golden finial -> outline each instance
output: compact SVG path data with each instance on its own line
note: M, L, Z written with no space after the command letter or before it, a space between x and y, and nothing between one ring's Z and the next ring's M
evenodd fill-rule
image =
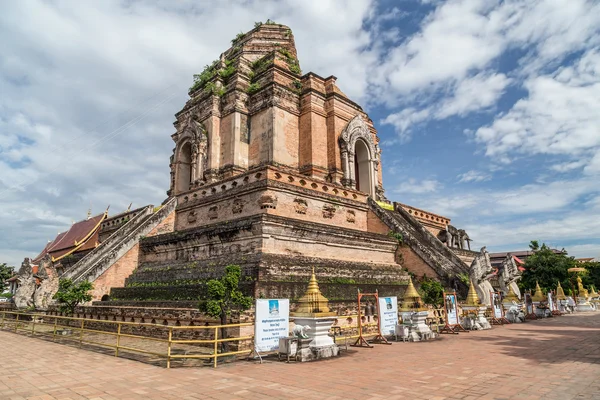
M535 302L539 302L544 301L546 300L540 287L538 282L536 280L536 286L534 295L532 297L532 301Z
M320 317L337 315L335 312L330 312L328 305L328 299L323 296L320 291L314 270L312 266L312 273L309 281L307 290L303 296L298 301L298 306L295 313L290 313L291 316L304 317Z
M408 286L404 294L402 303L401 308L402 311L420 311L425 309L425 306L422 301L421 297L417 291L414 286L411 278L409 276L409 281Z
M514 302L512 301L519 303L520 301L513 289L511 284L510 286L509 284L509 289L507 294L504 299L505 302Z
M567 300L567 298L561 285L559 281L558 284L556 292L556 299L559 300Z
M468 293L467 297L466 306L480 306L481 301L480 300L475 289L474 285L472 280L470 280L470 284Z

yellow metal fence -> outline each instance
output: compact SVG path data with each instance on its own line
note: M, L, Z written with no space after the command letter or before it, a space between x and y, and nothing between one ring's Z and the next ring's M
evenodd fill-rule
M108 321L70 317L2 311L0 322L0 329L35 336L50 338L54 341L61 340L70 340L78 343L80 347L84 344L114 349L114 356L119 357L120 351L144 354L166 359L166 368L171 368L171 360L196 359L212 359L213 368L217 367L218 359L222 357L229 357L245 353L249 355L250 349L242 350L219 352L219 344L226 342L239 342L253 339L253 335L219 338L220 330L225 329L253 326L253 323L247 323L206 326L168 326L156 324L128 322L122 321ZM125 339L135 339L143 343L149 342L161 344L165 348L162 352L154 346L144 345L135 347L124 342ZM185 332L190 336L203 336L212 333L212 339L181 339L177 337L179 332ZM154 330L154 336L140 334L126 333L126 331L144 330ZM184 354L173 354L173 347L184 345L188 347ZM101 341L96 337L113 337L113 340ZM90 327L98 324L102 325L103 330ZM95 335L93 340L85 335Z

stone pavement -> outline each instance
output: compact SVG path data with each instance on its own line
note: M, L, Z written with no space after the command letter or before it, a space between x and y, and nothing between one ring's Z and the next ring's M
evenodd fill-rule
M426 343L395 343L391 346L379 345L372 349L361 348L353 349L337 359L305 364L269 361L261 365L253 362L239 362L214 369L206 368L179 368L168 370L163 368L6 332L0 332L1 357L3 369L0 373L0 399L104 399L301 399L511 399L600 399L600 313L568 316L500 327L485 331L442 336L442 340Z

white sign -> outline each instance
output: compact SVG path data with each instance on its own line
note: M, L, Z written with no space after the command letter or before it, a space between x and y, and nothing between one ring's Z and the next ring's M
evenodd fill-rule
M446 294L446 298L445 301L446 307L447 323L450 325L458 325L459 323L458 315L457 313L456 296L453 292L453 294Z
M547 296L548 296L548 305L551 312L556 310L556 309L552 296L553 295L549 292Z
M378 316L380 324L381 332L384 335L391 335L395 334L395 328L398 323L398 318L397 299L396 295L391 297L379 297L379 309Z
M256 299L255 328L255 350L264 352L278 350L279 348L279 338L289 336L289 299Z
M501 304L500 300L499 295L498 293L492 293L492 298L494 313L494 317L497 318L503 318Z

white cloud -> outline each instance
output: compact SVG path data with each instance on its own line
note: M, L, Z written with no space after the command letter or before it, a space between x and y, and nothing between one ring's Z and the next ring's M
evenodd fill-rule
M472 182L480 182L487 181L491 179L491 175L479 171L473 170L468 171L468 172L458 175L459 182L465 183Z
M116 213L133 201L134 205L157 204L164 199L169 179L168 162L172 147L173 115L183 107L193 76L229 47L231 39L241 30L251 30L254 22L270 18L290 26L294 33L301 67L306 72L311 70L323 76L336 75L340 87L357 103L365 98L369 68L376 58L368 48L372 35L362 27L374 8L373 1L353 1L350 8L342 1L296 2L251 1L242 3L185 1L129 2L110 0L97 3L31 0L4 4L0 16L0 47L4 50L0 62L0 198L3 205L1 212L0 255L17 265L23 257L35 255L59 230L64 230L73 219L84 218L91 202L94 212L101 212L109 204ZM27 165L16 167L25 157L32 161Z
M600 112L600 75L596 75L595 80L583 64L588 62L589 58L593 58L594 54L586 54L574 67L561 70L557 74L534 77L527 80L525 86L529 93L528 97L518 101L509 112L496 118L492 124L478 129L475 134L475 140L486 146L486 154L491 157L508 156L512 153L565 155L579 158L600 147Z
M578 160L580 161L567 162L553 165L551 167L552 170L562 173L567 172L578 169L586 165L586 161L582 160Z
M419 194L436 192L440 187L440 183L435 180L423 180L419 181L412 178L400 184L394 191L394 193L415 194Z

